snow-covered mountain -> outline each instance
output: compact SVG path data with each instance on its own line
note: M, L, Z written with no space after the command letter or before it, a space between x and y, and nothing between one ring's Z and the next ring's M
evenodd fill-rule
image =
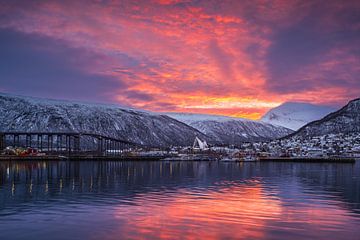
M319 119L336 110L336 109L327 106L310 104L309 103L291 102L286 102L277 107L270 110L261 118L261 121L275 125L282 126L293 130L297 130L308 123Z
M187 124L205 134L219 143L228 144L235 144L244 141L259 141L273 139L283 137L293 132L292 130L283 127L246 119L229 117L216 115L197 114L185 113L165 113L169 116Z
M319 136L327 134L351 133L360 132L360 98L348 102L348 104L339 110L330 114L319 120L310 123L304 126L294 133L288 137L295 136L307 138L308 137Z
M41 98L23 97L0 93L0 131L37 131L44 132L48 131L67 132L90 132L151 146L192 145L196 136L209 141L207 137L197 130L185 124L167 116L148 112L111 105L78 103L67 101L40 99Z

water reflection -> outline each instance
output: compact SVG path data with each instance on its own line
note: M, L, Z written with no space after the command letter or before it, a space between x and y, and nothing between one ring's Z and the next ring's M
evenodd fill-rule
M58 237L53 233L61 232L58 238L76 239L80 238L99 239L139 238L190 239L204 238L209 239L229 238L244 239L286 239L290 237L297 239L309 238L320 239L358 239L360 219L360 163L354 164L252 163L243 164L207 162L104 162L91 161L87 162L0 162L0 231L5 237L21 239L28 238L45 239Z
M179 190L174 193L166 193L159 196L155 194L145 194L136 198L136 204L130 207L122 205L116 206L115 218L125 221L125 225L118 229L118 233L123 232L123 228L127 229L125 238L131 238L137 236L141 238L158 238L173 239L178 231L178 227L182 225L179 240L186 236L192 236L192 238L212 239L221 238L237 238L248 239L261 238L265 236L265 232L263 230L270 221L279 218L281 213L281 204L280 200L274 197L268 197L264 194L260 183L255 180L251 187L241 186L227 186L227 183L222 187L212 189L205 192L201 189L183 190ZM158 225L162 225L162 230L158 231ZM131 214L140 210L141 214Z

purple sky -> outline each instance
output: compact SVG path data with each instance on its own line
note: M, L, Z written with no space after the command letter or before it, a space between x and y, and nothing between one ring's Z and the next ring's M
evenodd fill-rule
M156 111L179 111L220 114L258 119L265 111L286 101L299 101L340 106L353 98L360 97L360 1L255 1L230 1L224 0L184 1L178 0L144 1L0 1L0 91L32 96L115 103Z

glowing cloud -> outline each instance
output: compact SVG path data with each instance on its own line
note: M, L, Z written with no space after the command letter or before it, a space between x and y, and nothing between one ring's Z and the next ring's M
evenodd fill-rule
M360 46L360 19L358 13L360 6L359 1L325 1L314 1L307 3L300 1L271 1L267 3L260 1L182 1L178 0L136 1L124 1L107 2L69 1L24 2L8 1L0 3L0 41L4 47L0 67L0 90L22 94L73 98L92 101L115 102L156 111L188 111L258 118L268 109L286 101L298 100L339 106L351 98L358 97L360 86ZM63 66L65 73L62 77L90 92L70 92L71 84L62 86L62 92L45 86L59 85L59 77L54 77L59 66ZM37 65L29 61L7 61L19 57L10 50L23 47L23 59L38 58ZM39 86L37 92L23 86L30 83ZM42 62L46 62L48 67L52 72L43 68ZM2 36L14 35L14 41ZM27 71L30 66L36 77ZM66 49L67 55L61 54L61 49ZM47 62L46 58L58 60ZM30 39L32 44L24 45Z

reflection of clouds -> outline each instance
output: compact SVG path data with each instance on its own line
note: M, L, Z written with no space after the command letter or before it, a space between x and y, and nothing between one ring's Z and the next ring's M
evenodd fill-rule
M155 192L137 195L130 205L119 205L114 212L114 219L123 223L118 230L114 229L109 235L97 236L106 239L114 239L119 236L126 238L141 239L222 239L226 238L237 239L277 239L292 235L296 239L310 238L329 239L334 238L334 231L339 232L347 239L355 239L357 221L347 211L331 201L313 199L306 203L294 200L291 205L283 203L281 198L277 196L275 190L271 191L271 196L264 191L262 184L255 180L240 184L232 183L224 184L208 189L196 188L179 190L175 192Z
M137 236L138 238L187 239L206 239L235 238L239 239L260 238L264 237L264 229L268 221L277 218L281 212L280 200L264 197L260 184L251 184L254 186L236 186L222 187L210 190L202 189L178 190L180 191L169 193L152 193L137 196L132 206L122 205L117 207L114 214L115 219L125 220L126 224L122 226L119 234L125 238Z
M16 224L7 220L7 226L0 225L6 231L19 231L19 229L31 229L35 240L40 227L51 233L61 231L72 236L83 236L87 239L177 239L286 239L290 237L294 239L357 239L360 221L359 214L348 209L350 204L358 201L355 195L350 203L345 201L337 190L345 188L358 195L358 165L354 168L350 165L268 164L225 164L198 162L145 162L53 162L0 162L0 186L1 206L4 210L0 214L11 212L9 219L16 219ZM11 176L6 179L8 170Z

